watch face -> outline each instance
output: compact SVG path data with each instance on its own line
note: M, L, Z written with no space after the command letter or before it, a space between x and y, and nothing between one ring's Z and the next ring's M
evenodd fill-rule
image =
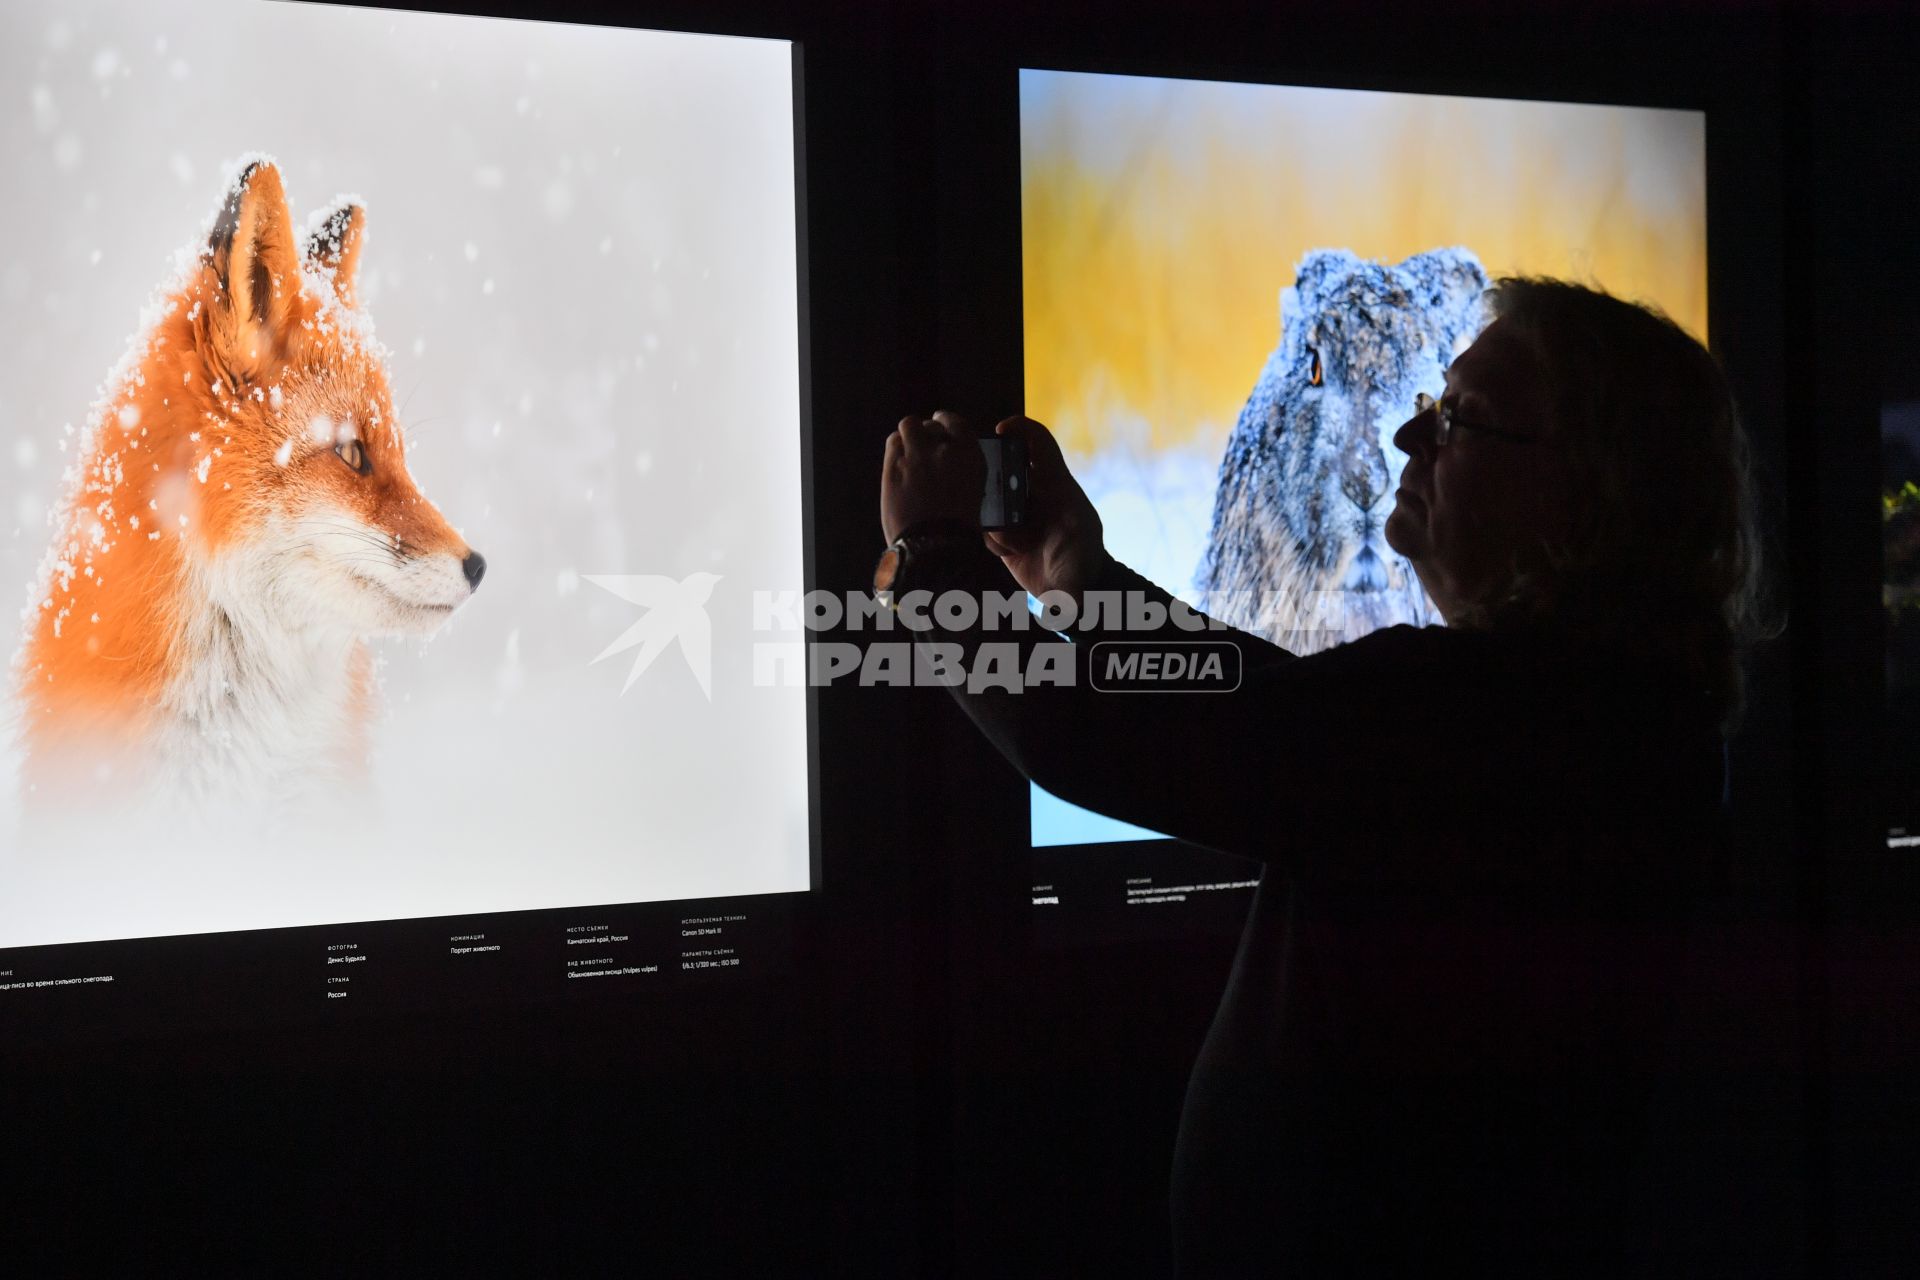
M875 592L886 592L891 590L901 568L904 557L901 548L889 546L882 554L876 567L873 584Z

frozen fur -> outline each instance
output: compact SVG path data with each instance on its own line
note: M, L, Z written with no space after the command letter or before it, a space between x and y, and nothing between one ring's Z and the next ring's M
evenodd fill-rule
M1240 414L1221 463L1209 541L1197 578L1207 610L1299 653L1311 653L1397 623L1424 624L1440 620L1406 561L1387 547L1381 534L1406 456L1391 444L1394 432L1410 417L1417 393L1440 394L1450 360L1478 331L1488 277L1472 252L1444 247L1389 265L1337 250L1313 250L1300 262L1294 284L1281 296L1281 336Z

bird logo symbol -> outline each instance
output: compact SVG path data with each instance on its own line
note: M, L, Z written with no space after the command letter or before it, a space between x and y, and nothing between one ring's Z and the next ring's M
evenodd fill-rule
M661 653L676 640L705 697L711 702L711 623L704 608L720 575L697 571L680 581L661 575L583 575L584 579L630 603L644 607L648 612L591 660L595 664L629 649L639 647L621 691L623 696Z

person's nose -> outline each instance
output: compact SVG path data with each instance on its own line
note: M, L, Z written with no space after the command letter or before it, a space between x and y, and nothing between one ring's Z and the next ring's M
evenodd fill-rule
M1430 455L1437 446L1434 433L1437 425L1437 413L1432 407L1415 414L1394 433L1393 442L1396 448L1409 455Z

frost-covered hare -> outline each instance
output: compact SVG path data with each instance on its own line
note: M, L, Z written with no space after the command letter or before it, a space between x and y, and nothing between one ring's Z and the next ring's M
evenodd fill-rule
M1428 251L1391 266L1332 249L1311 252L1300 262L1295 283L1281 295L1281 336L1238 418L1221 465L1209 541L1197 578L1208 611L1300 654L1317 651L1388 625L1439 621L1409 564L1386 545L1382 530L1405 457L1392 443L1393 433L1411 416L1417 393L1440 394L1450 360L1478 331L1488 277L1475 256L1463 248Z

